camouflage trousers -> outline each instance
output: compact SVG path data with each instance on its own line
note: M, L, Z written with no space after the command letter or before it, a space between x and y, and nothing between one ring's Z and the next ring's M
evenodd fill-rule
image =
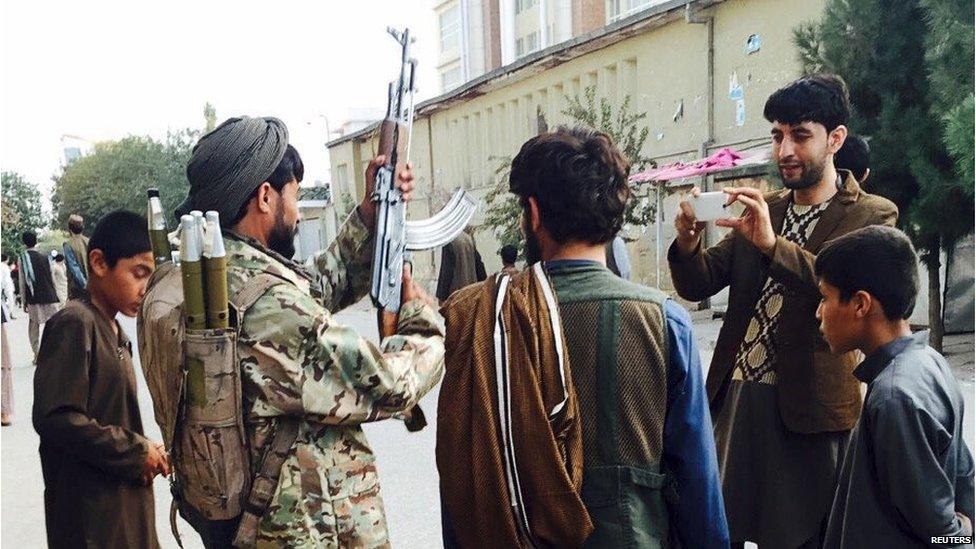
M376 469L372 460L357 459L325 468L308 445L299 444L283 466L276 493L259 526L256 545L260 548L284 547L297 548L377 548L390 547L387 525Z

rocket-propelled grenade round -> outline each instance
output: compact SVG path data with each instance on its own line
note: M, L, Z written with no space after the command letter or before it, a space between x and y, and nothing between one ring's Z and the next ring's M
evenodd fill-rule
M205 232L208 243L204 247L203 258L206 288L206 316L208 328L229 328L226 256L219 218L219 213L215 211L207 211L206 216L207 229Z
M193 216L196 223L197 231L199 235L200 248L201 257L206 254L206 252L210 244L206 234L207 228L205 218L203 212L199 210L193 210L189 212L191 216Z
M168 261L171 261L171 248L168 241L165 221L165 217L159 196L159 192L157 188L150 188L147 192L148 197L147 214L148 225L153 253L154 261L157 267Z
M200 230L197 226L195 217L191 215L182 215L181 220L182 229L181 238L180 253L186 323L187 328L201 330L206 329L206 320L203 273L202 271Z

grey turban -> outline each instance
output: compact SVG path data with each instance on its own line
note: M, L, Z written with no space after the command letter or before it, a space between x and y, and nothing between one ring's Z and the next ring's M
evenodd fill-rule
M219 213L222 224L231 222L258 186L268 179L283 158L288 144L288 134L286 126L281 120L272 117L254 118L244 116L229 119L200 139L193 149L186 173L190 186L188 196L176 211L176 219L192 210L208 211L213 209Z

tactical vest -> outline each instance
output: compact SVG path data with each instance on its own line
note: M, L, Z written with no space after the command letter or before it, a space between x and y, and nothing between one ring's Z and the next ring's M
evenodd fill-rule
M668 547L670 543L668 501L673 500L673 479L662 469L663 435L667 409L668 341L663 304L668 297L658 290L631 283L613 275L609 270L593 265L552 267L549 273L557 292L573 377L578 396L583 438L584 466L582 498L596 529L587 540L586 547Z
M254 546L258 522L273 497L282 464L298 436L299 420L289 418L280 421L260 463L251 464L248 440L245 431L238 340L241 320L246 311L273 286L287 281L270 274L257 275L229 299L230 329L186 330L180 269L169 261L157 269L150 280L137 320L140 360L154 405L154 413L173 465L171 527L182 548L174 519L177 509L204 538L219 546L249 547Z

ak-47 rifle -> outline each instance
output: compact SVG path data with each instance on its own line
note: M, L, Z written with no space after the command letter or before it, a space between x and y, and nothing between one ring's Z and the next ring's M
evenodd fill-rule
M476 209L476 202L462 190L458 190L442 210L426 220L406 222L406 205L396 183L396 168L398 160L398 145L401 126L407 129L406 159L409 159L413 120L413 104L417 60L410 57L410 45L413 41L408 28L400 32L390 27L387 32L401 45L401 58L399 79L389 84L387 112L380 126L379 153L385 156L385 164L378 168L375 178L375 188L372 199L376 204L376 237L373 260L371 298L382 316L383 311L395 313L400 309L404 262L409 262L409 252L426 250L445 245L456 237L465 227ZM420 430L425 423L421 409L417 405L412 411L406 425L410 431Z

